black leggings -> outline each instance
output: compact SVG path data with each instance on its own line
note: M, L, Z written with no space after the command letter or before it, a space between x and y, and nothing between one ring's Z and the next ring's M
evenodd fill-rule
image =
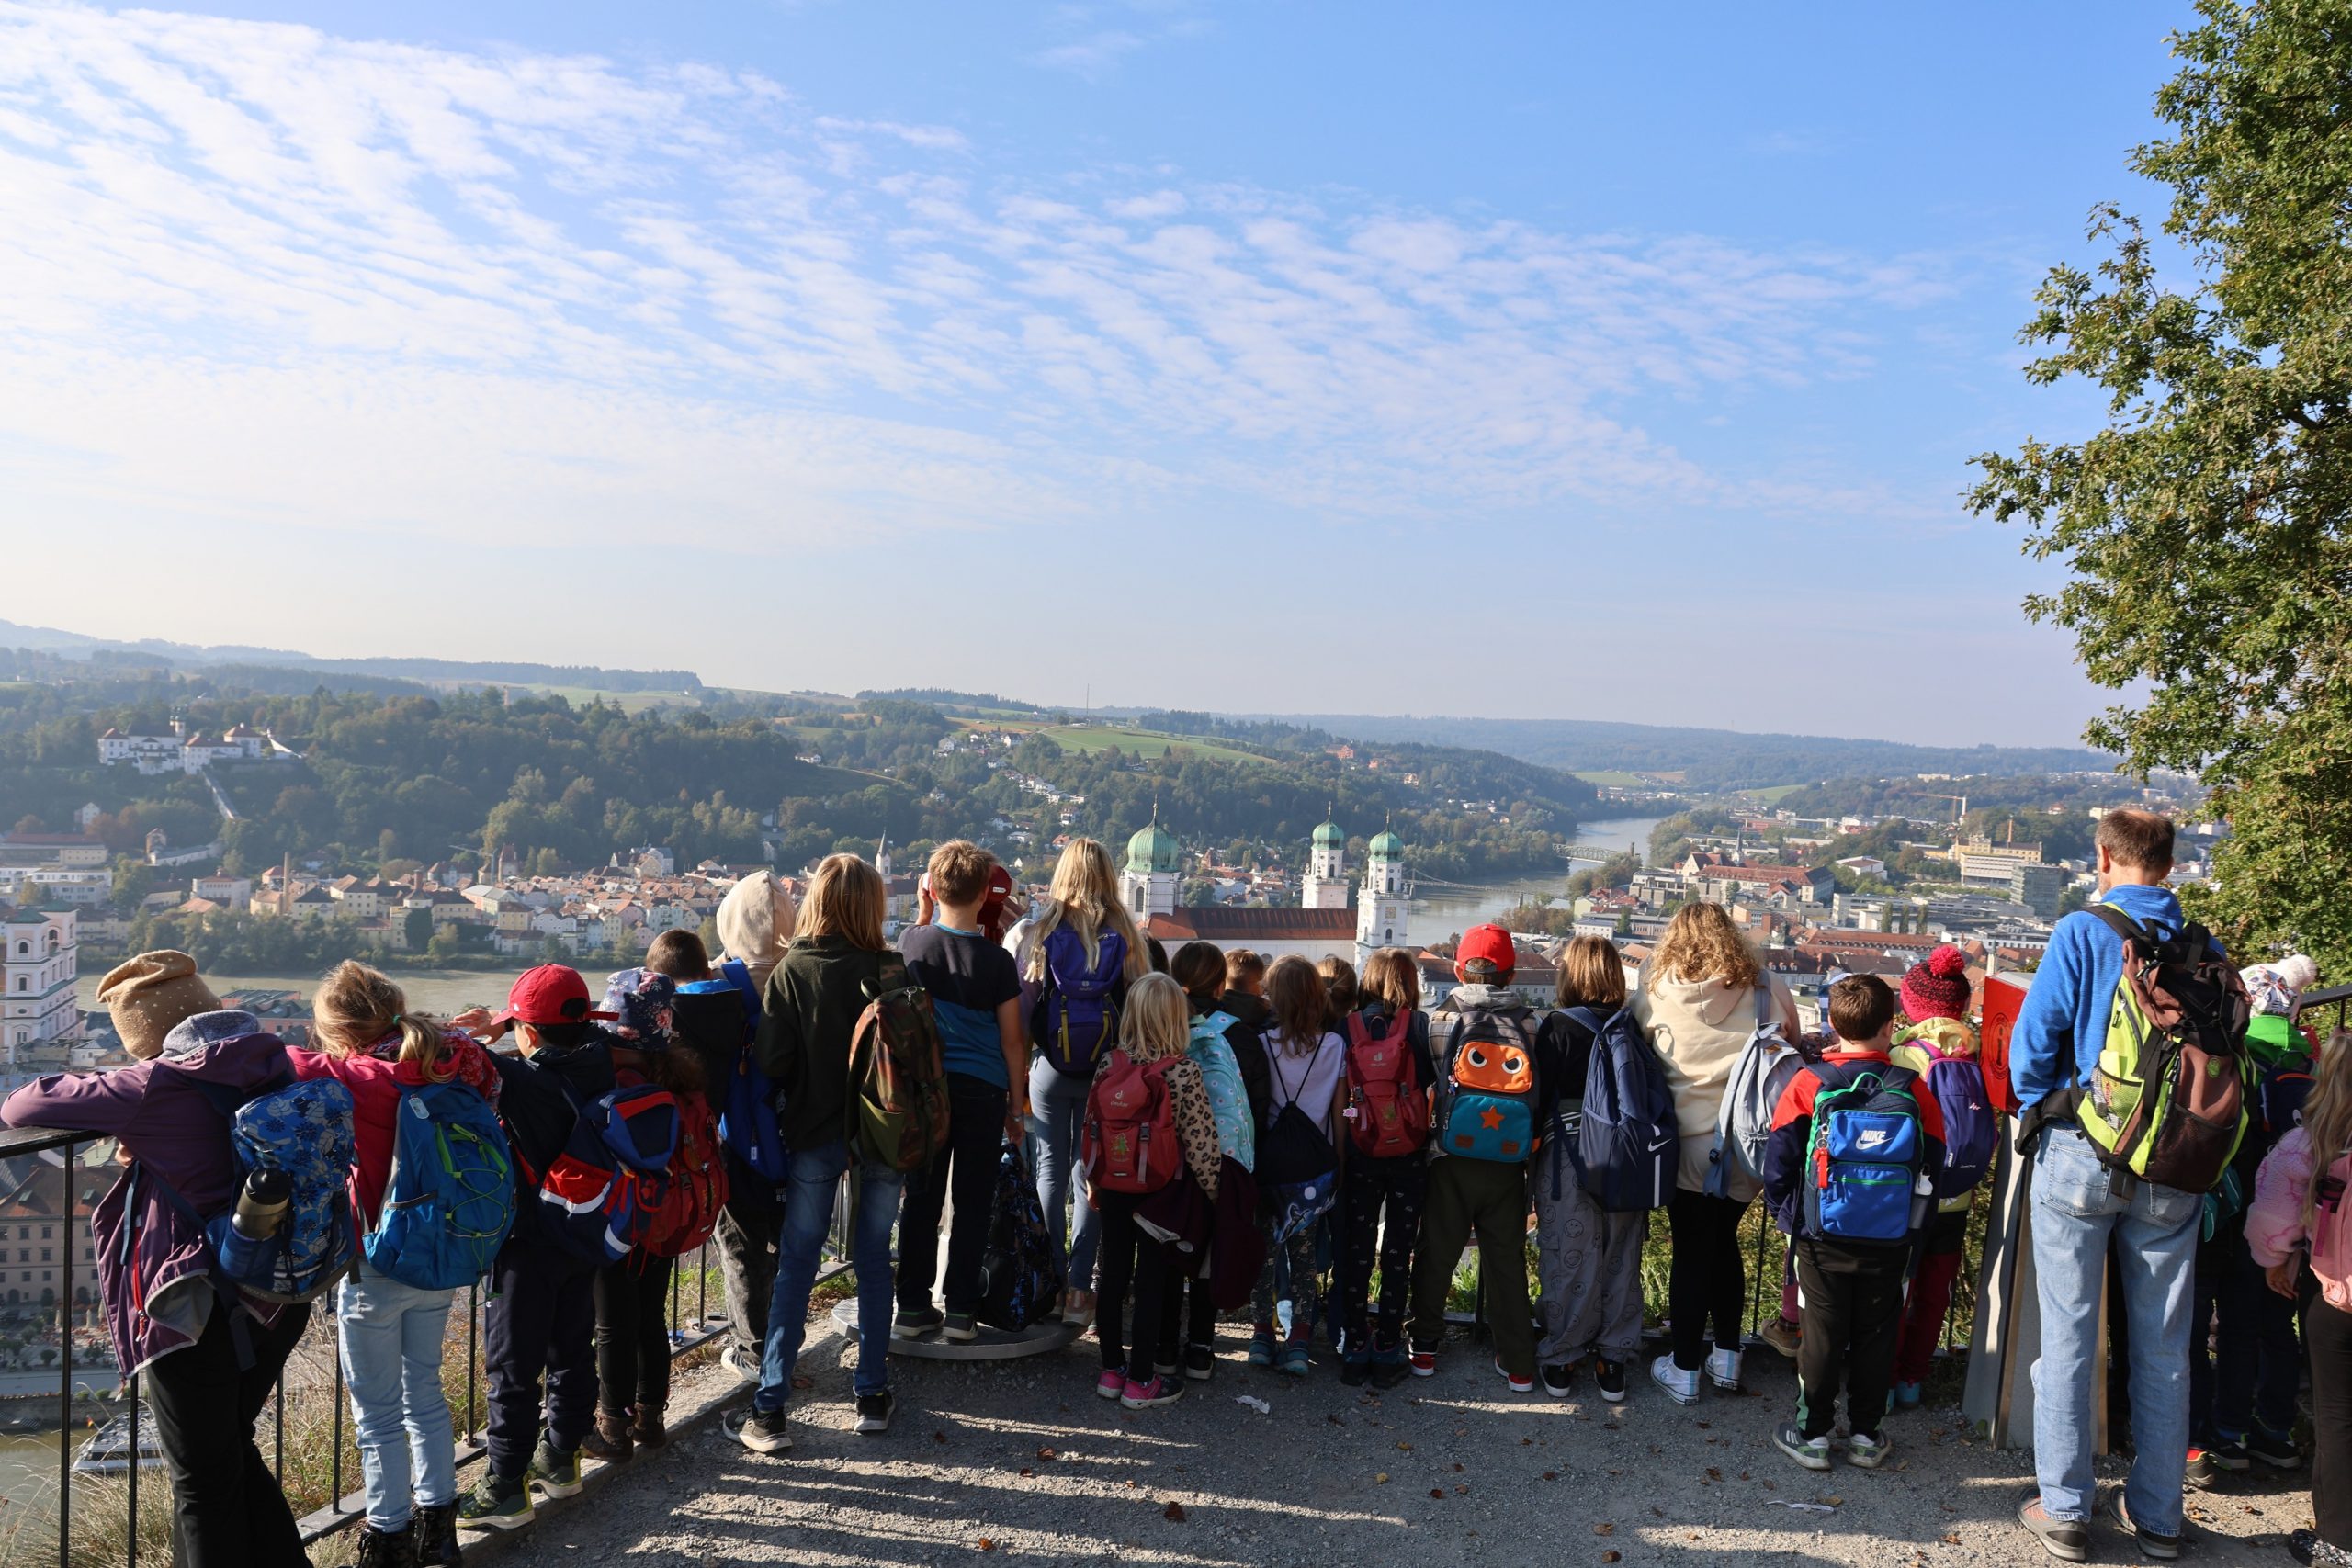
M1104 1371L1125 1369L1129 1380L1147 1382L1154 1374L1154 1353L1159 1350L1164 1303L1164 1246L1141 1229L1135 1217L1141 1200L1132 1194L1098 1193L1100 1230L1096 1330ZM1121 1318L1131 1291L1133 1299L1132 1357L1122 1351Z
M2329 1545L2352 1550L2352 1314L2329 1306L2313 1292L2306 1292L2303 1326L2312 1382L2312 1400L2314 1438L2312 1475L2312 1496L2316 1533Z
M610 1415L628 1416L633 1402L658 1414L665 1407L670 1389L671 1352L667 1317L674 1258L653 1258L635 1250L621 1260L596 1271L594 1287L599 1409Z
M1682 1371L1700 1371L1710 1348L1709 1327L1712 1321L1713 1348L1736 1351L1743 1346L1740 1317L1747 1280L1736 1233L1747 1205L1678 1188L1668 1206L1671 1248L1668 1305L1675 1365Z

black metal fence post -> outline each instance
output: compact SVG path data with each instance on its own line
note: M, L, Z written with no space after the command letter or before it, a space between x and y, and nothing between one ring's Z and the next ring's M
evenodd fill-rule
M62 1328L60 1429L58 1446L60 1464L58 1538L60 1568L71 1568L72 1474L71 1441L73 1405L73 1332L71 1244L75 1144L70 1137L63 1145L65 1206L67 1220L68 1285L59 1297Z
M139 1495L140 1472L142 1467L140 1442L140 1397L138 1374L134 1373L127 1381L129 1398L129 1450L130 1460L128 1483L130 1523L127 1543L127 1568L137 1568L140 1529Z

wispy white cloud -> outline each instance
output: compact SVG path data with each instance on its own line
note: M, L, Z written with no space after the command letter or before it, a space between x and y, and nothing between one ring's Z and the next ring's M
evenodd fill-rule
M38 491L215 514L576 536L660 510L726 536L825 541L859 529L998 525L1208 493L1341 515L1412 515L1645 496L1679 504L1885 513L1898 502L1794 475L1713 470L1644 429L1638 412L1681 400L1733 399L1869 373L1875 323L1934 300L1950 284L1934 261L1747 248L1702 236L1597 235L1102 169L1014 180L956 130L817 114L774 80L704 65L628 66L593 57L438 50L337 39L308 28L0 0L0 468ZM1138 32L1193 24L1181 9L1127 8Z
M1114 5L1071 4L1057 6L1051 16L1060 31L1072 35L1032 56L1034 64L1070 73L1091 81L1102 79L1125 59L1155 44L1203 37L1214 29L1210 19L1194 12L1193 0L1120 0Z

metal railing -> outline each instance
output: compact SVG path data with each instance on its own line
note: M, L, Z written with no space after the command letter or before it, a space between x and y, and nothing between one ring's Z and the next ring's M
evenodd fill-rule
M102 1563L138 1568L142 1543L140 1376L121 1379L117 1394L127 1427L126 1472L116 1521L112 1498L100 1504L109 1517L102 1526L76 1529L74 1330L76 1315L105 1314L96 1296L75 1303L76 1249L89 1238L88 1218L78 1212L77 1161L114 1139L84 1133L0 1128L0 1159L55 1156L66 1170L66 1281L55 1303L60 1337L54 1561L62 1568ZM273 1393L267 1442L273 1475L288 1500L322 1495L322 1503L297 1518L305 1546L349 1528L365 1517L364 1492L345 1493L345 1481L358 1461L347 1417L343 1370L336 1349L333 1292L320 1301ZM668 1318L672 1361L711 1346L729 1330L723 1300L712 1310L713 1243L707 1242L674 1261ZM483 1457L482 1286L479 1281L463 1292L462 1421L458 1420L459 1390L449 1391L459 1469ZM288 1431L306 1440L320 1435L299 1391L296 1416L288 1418L288 1382L322 1360L330 1409L325 1415L323 1475L315 1462L289 1479L287 1469ZM0 1545L0 1562L28 1564L49 1559L39 1541L25 1538L40 1522L29 1508L19 1508ZM845 1190L836 1205L817 1283L820 1286L849 1272Z

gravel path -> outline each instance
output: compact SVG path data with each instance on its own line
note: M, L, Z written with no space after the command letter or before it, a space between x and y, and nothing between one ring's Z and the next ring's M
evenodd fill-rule
M795 1451L770 1459L748 1453L709 1418L570 1503L544 1506L534 1528L477 1554L489 1563L554 1567L612 1559L637 1568L718 1568L726 1564L913 1565L1009 1557L1040 1562L1442 1568L1450 1564L1655 1563L1704 1552L1752 1562L1899 1565L2048 1562L2012 1519L2030 1459L1964 1439L1956 1410L1909 1412L1890 1423L1899 1450L1887 1470L1804 1472L1770 1446L1770 1430L1793 1405L1792 1369L1765 1349L1748 1355L1749 1393L1676 1407L1640 1375L1626 1405L1608 1407L1585 1382L1567 1401L1510 1394L1475 1344L1453 1341L1437 1374L1381 1396L1344 1388L1323 1361L1302 1385L1246 1365L1244 1330L1227 1325L1216 1377L1170 1407L1133 1414L1094 1397L1091 1337L1061 1353L1011 1363L894 1362L900 1413L887 1437L854 1434L839 1338L825 1323L801 1361L815 1383L795 1404ZM2192 1494L2192 1561L2282 1564L2284 1532L2309 1522L2306 1470ZM744 1389L715 1366L682 1380L678 1405L744 1405ZM2130 1542L2103 1528L2095 1561L2139 1562ZM1271 1415L1235 1403L1245 1393L1268 1401Z

